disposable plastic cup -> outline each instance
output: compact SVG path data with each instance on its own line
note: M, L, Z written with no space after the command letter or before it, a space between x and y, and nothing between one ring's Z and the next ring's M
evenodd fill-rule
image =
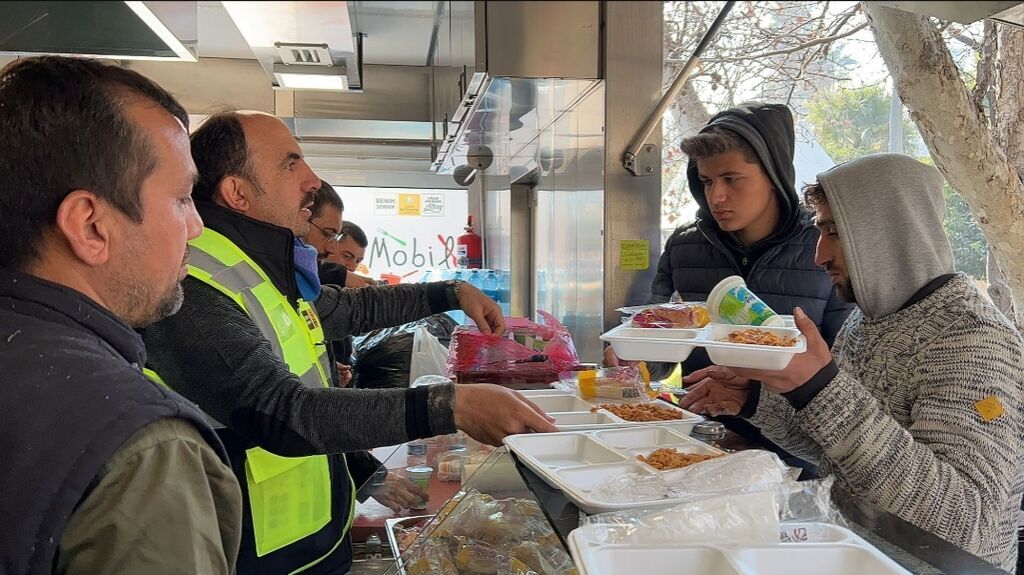
M746 286L745 281L739 276L731 276L718 283L708 296L708 308L714 323L727 323L737 325L747 325L771 327L782 327L785 323L783 319Z
M411 482L422 488L424 492L428 492L430 479L433 472L433 468L425 466L408 467L406 471L408 478ZM423 499L414 506L411 506L410 509L424 509L427 505L427 499Z

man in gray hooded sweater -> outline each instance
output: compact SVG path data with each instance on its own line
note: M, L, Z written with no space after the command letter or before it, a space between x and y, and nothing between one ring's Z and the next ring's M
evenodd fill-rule
M943 231L943 178L936 169L906 156L883 154L850 161L818 176L818 183L805 190L806 202L816 209L816 224L821 231L816 260L831 275L841 297L858 305L839 332L831 352L810 319L798 308L794 315L809 347L780 372L710 366L692 375L696 384L680 405L701 412L741 414L760 427L764 435L793 453L820 464L821 475L835 475L840 486L1012 573L1017 556L1016 527L1024 486L1024 343L1019 332L977 289L966 275L954 273L952 252Z

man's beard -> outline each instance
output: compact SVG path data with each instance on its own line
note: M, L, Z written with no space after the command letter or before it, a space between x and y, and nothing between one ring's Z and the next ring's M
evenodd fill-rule
M149 292L149 288L137 282L130 282L125 288L123 296L120 301L121 313L116 314L129 325L134 328L144 328L180 311L184 297L182 282L177 282L158 299L153 302Z
M856 295L849 280L843 277L842 281L836 284L836 289L838 297L845 302L853 304L857 303Z

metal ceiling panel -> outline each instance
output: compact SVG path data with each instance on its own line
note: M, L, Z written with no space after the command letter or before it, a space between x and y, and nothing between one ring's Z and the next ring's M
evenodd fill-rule
M359 55L353 34L347 2L327 1L323 2L307 1L262 2L240 1L222 2L226 10L264 69L274 88L281 88L275 76L274 65L283 63L277 44L326 44L334 63L345 68L348 89L358 89L363 84L359 74Z

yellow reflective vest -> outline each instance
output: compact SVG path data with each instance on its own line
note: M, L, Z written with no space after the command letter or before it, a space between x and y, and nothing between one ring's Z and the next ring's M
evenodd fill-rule
M275 353L304 384L311 387L330 387L331 367L323 332L318 316L308 302L299 299L297 310L274 285L263 270L234 243L214 230L206 228L200 237L192 240L188 270L190 276L216 289L231 299L248 314L271 345ZM257 558L262 557L301 542L320 531L332 521L332 504L332 486L327 456L281 457L258 447L245 450L245 479L248 490ZM304 550L301 563L291 564L282 572L299 573L315 565L332 553L342 542L351 525L355 509L355 486L348 475L349 512L340 538L330 547L315 552L318 557L310 559L308 548ZM280 554L276 554L274 572L281 570Z

